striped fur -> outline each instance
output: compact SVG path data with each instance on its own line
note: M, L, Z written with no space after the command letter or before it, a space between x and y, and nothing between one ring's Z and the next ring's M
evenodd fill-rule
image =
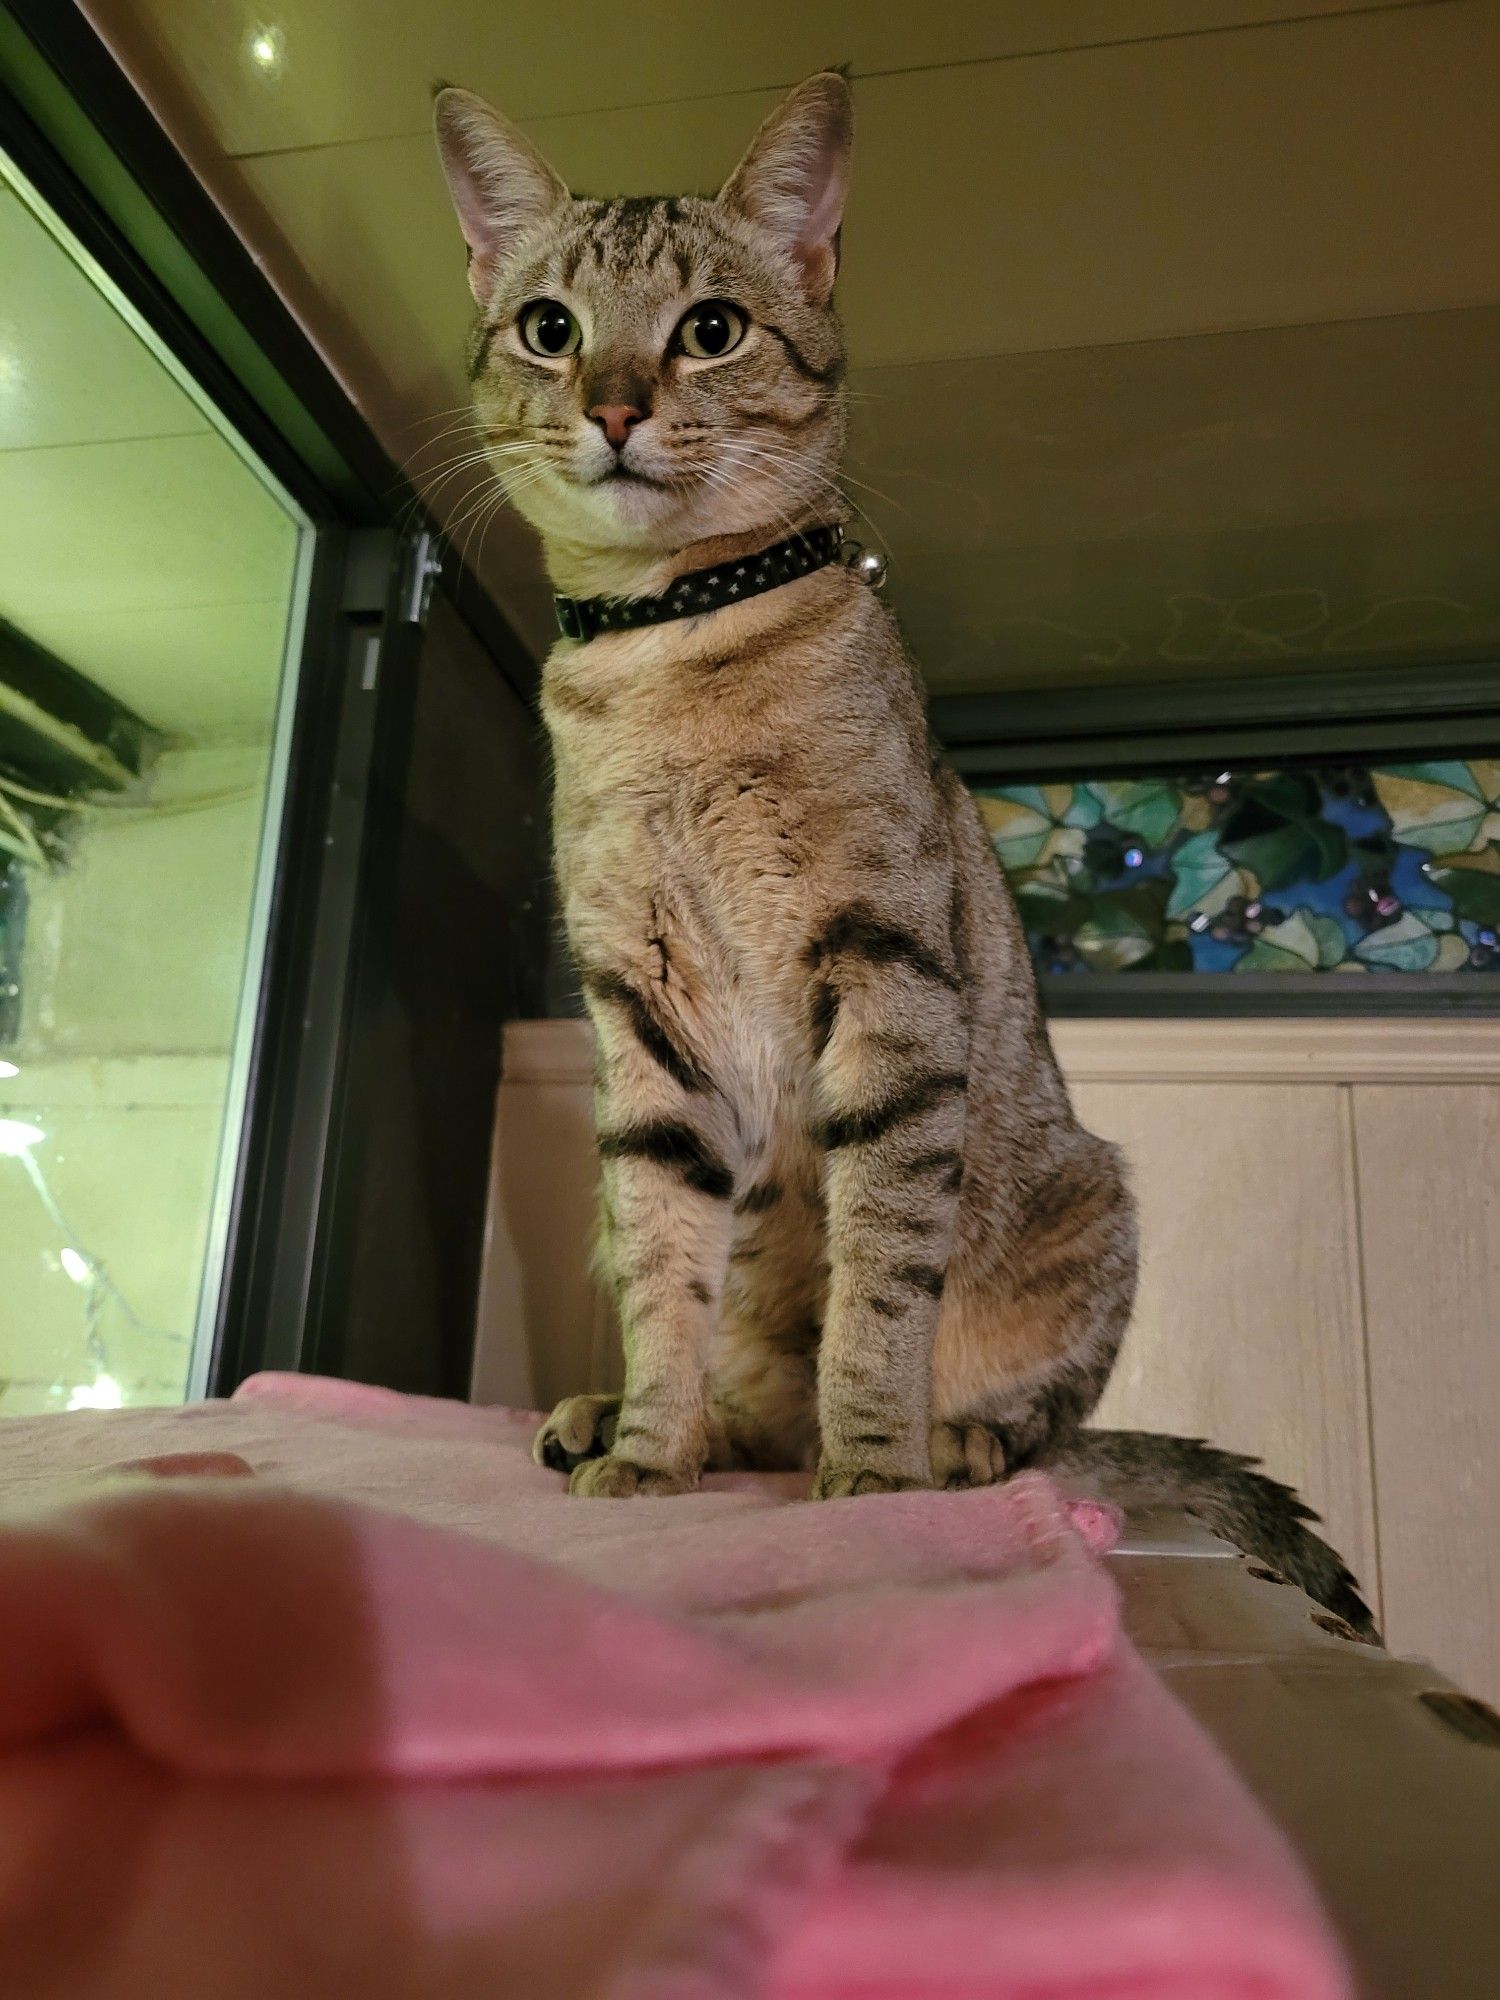
M1136 1283L1136 1218L1119 1155L1077 1123L1052 1054L1018 918L972 800L930 743L918 677L880 598L837 564L739 605L554 649L542 696L556 761L555 851L566 926L598 1037L605 1260L618 1295L628 1363L624 1401L583 1397L562 1405L537 1442L543 1460L570 1468L575 1492L610 1496L690 1488L706 1464L814 1468L821 1496L990 1480L1059 1452L1098 1399L1129 1317ZM439 96L439 140L472 256L474 408L502 488L541 533L554 583L568 595L658 593L678 574L756 550L797 528L846 516L837 478L844 437L843 338L831 299L849 144L848 87L827 73L791 94L718 196L604 201L571 197L516 130L462 91ZM719 359L686 358L673 330L703 300L731 300L748 322L742 343ZM528 354L518 324L534 300L560 300L583 328L582 348L566 360ZM619 456L586 412L607 402L642 413Z

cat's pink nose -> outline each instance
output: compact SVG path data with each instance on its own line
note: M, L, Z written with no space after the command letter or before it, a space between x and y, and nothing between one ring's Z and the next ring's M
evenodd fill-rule
M633 426L642 420L645 414L641 409L633 405L619 404L598 404L586 411L588 418L600 426L607 441L618 450L623 447Z

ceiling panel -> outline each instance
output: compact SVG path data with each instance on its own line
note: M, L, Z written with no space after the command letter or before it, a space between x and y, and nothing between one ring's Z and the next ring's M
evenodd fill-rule
M0 452L98 439L204 432L208 427L202 413L13 192L0 187Z
M858 373L852 463L875 535L891 553L893 596L930 683L940 690L1105 679L1162 679L1185 673L1326 665L1336 658L1441 660L1500 646L1500 440L1500 310L1487 309Z
M897 565L897 608L928 685L937 693L1068 687L1111 682L1129 687L1177 679L1352 665L1438 664L1493 655L1500 642L1500 584L1493 555L1500 533L1500 510L1440 523L1356 523L1171 536L1026 547L940 541L923 521L907 538L911 561Z
M941 518L944 533L1030 543L1303 524L1358 519L1401 521L1500 505L1500 307L950 363L858 370L850 463L893 494L903 518L919 513Z
M874 79L859 89L856 173L840 292L854 356L863 365L1154 338L1233 327L1364 316L1500 300L1500 231L1494 206L1474 194L1500 185L1500 11L1440 13L1441 31L1417 31L1425 13L1310 24L1296 33L1165 42L1021 64ZM363 350L360 373L404 384L412 410L453 403L451 366L469 314L461 245L427 134L262 160L245 166L248 182ZM774 94L536 121L529 127L567 178L582 189L678 188L717 183ZM1358 92L1351 93L1347 34L1358 28ZM1370 145L1370 101L1380 104L1381 146Z
M702 0L622 0L588 9L498 8L492 0L445 0L441 7L367 0L96 0L85 10L151 81L168 65L231 154L415 133L426 128L429 87L440 77L488 93L519 119L784 86L828 63L849 62L858 75L995 59L1348 12L1370 12L1369 0L1067 0L1007 0L1004 6L965 0L861 0L761 0L729 10L710 10Z
M723 11L704 35L702 7L632 4L510 17L484 4L291 0L276 13L286 54L279 81L252 78L242 56L252 12L196 0L100 0L132 27L178 132L401 461L423 482L466 445L459 360L468 314L462 252L427 134L426 82L437 74L478 87L524 121L575 186L600 191L716 185L782 84L830 56L854 59L859 137L842 294L860 394L854 476L895 558L891 590L934 686L949 688L1243 670L1339 658L1442 657L1500 643L1495 542L1500 268L1500 0L1369 8L1084 0L1075 5L762 6ZM528 533L502 512L486 523L477 562L525 638L547 643L547 600ZM484 491L472 472L447 488L458 518ZM270 153L226 166L218 147Z

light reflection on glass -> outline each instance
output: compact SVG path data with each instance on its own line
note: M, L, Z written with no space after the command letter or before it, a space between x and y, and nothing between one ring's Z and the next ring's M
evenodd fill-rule
M100 1373L91 1385L81 1385L70 1392L66 1406L69 1411L86 1410L113 1410L123 1407L123 1393L120 1383L107 1373Z

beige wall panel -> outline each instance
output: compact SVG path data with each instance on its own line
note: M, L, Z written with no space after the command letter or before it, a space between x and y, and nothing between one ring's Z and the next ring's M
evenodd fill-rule
M544 1079L500 1086L498 1097L489 1209L479 1303L473 1394L478 1401L548 1409L565 1394L618 1385L610 1307L592 1272L596 1184L591 1091L587 1081Z
M1387 1630L1394 1646L1423 1653L1476 1694L1500 1703L1500 1086L1471 1084L1415 1091L1406 1086L1361 1086L1353 1092L1365 1267L1370 1373Z
M1080 1114L1091 1127L1126 1148L1141 1208L1144 1261L1139 1307L1098 1419L1107 1425L1191 1433L1263 1458L1269 1472L1296 1485L1326 1520L1329 1533L1373 1598L1378 1595L1351 1159L1340 1086L1280 1083L1206 1084L1090 1083L1074 1091Z

